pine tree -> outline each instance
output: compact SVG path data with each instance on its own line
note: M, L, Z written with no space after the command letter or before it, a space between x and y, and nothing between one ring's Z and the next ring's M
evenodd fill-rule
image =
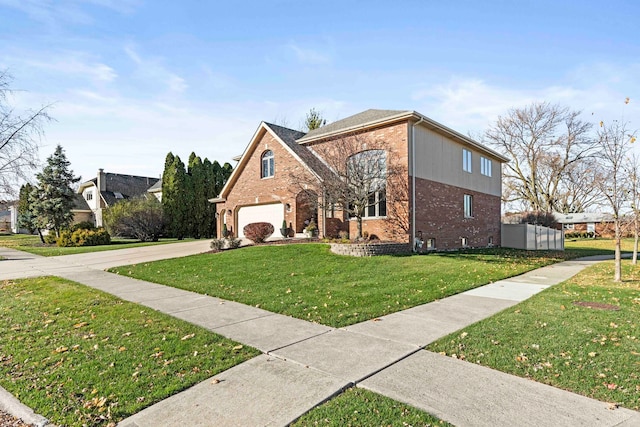
M163 212L165 220L168 225L168 231L169 235L173 235L172 227L174 220L174 216L175 194L177 190L175 187L175 172L173 168L173 165L175 158L173 154L169 152L166 157L165 161L165 165L162 177L162 202Z
M175 156L172 167L174 175L174 184L176 191L173 198L174 203L173 208L173 220L170 226L173 232L174 236L181 240L189 234L190 216L190 192L188 189L188 176L186 172L185 167L179 156Z
M47 160L47 164L41 173L37 174L38 183L34 192L30 208L35 217L36 228L53 230L58 238L61 230L69 227L73 220L73 210L75 194L71 186L79 181L81 177L75 177L70 169L70 163L67 159L62 148L59 144L54 153Z
M37 228L35 221L35 217L30 208L30 199L31 195L36 188L32 185L28 183L21 186L19 194L18 211L18 227L26 229L32 234Z

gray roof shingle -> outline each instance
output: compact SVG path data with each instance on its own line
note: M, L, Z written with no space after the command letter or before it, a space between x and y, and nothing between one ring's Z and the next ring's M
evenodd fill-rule
M336 132L358 127L369 123L383 120L404 113L409 114L413 111L403 110L388 110L370 109L365 111L334 122L313 130L297 140L299 143L303 143L308 140L313 139Z
M298 131L265 122L265 125L269 127L317 176L323 179L331 174L331 172L327 166L308 148L299 144L296 140L305 135L303 132Z

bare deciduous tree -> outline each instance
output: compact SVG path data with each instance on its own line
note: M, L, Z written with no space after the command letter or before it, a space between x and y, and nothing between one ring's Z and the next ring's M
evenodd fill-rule
M629 181L629 196L631 200L630 206L632 211L632 226L634 238L632 261L632 265L637 265L638 257L638 250L640 234L640 157L636 154L634 154L629 157L625 167L625 173L627 174Z
M312 189L322 196L318 202L318 207L328 210L342 211L357 222L356 238L362 238L362 222L364 217L371 216L393 218L389 228L397 228L408 231L408 207L405 208L406 212L402 216L403 196L407 198L406 206L408 205L408 181L406 171L396 159L397 154L385 148L385 144L380 141L373 141L364 134L355 134L333 140L310 148L327 168L320 180L305 174L292 174L292 181L305 189Z
M582 162L594 152L595 144L589 134L592 125L579 120L580 112L570 110L566 107L544 103L533 103L523 108L510 110L505 116L499 117L497 121L485 134L484 141L509 155L511 161L505 164L503 174L503 199L507 202L524 202L527 210L549 212L553 211L570 212L587 208L593 202L593 193L589 191L590 185L576 185L570 182L572 176L575 181ZM589 174L580 176L581 181L590 178Z
M630 181L625 169L625 163L629 149L629 142L635 136L627 130L626 124L618 121L614 121L610 124L601 122L597 133L600 150L598 154L600 170L600 178L595 184L606 199L608 207L612 210L614 222L615 258L614 281L618 282L622 281L621 262L621 243L623 223L622 211L626 202L629 198Z
M10 85L12 78L6 70L0 70L0 198L9 197L14 197L21 181L27 180L38 165L38 146L42 132L43 123L51 119L47 113L48 105L36 110L29 110L19 113L9 105L9 96L12 92Z

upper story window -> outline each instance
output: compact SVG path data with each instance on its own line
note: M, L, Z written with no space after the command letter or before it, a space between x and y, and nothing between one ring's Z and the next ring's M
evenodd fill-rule
M91 191L89 191L85 193L85 198L88 202L89 201L93 199L93 192Z
M491 177L492 175L492 163L490 159L483 157L481 157L481 174L485 176Z
M274 155L271 150L267 150L262 154L261 161L261 178L266 178L274 176L275 167L274 162Z
M463 156L463 170L467 172L472 173L472 152L469 150L465 149L464 148L462 152Z

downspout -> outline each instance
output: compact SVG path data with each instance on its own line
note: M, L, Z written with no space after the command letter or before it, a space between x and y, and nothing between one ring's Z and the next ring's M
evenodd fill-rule
M412 194L411 225L410 229L412 234L411 240L412 244L412 251L416 253L416 235L417 237L416 228L416 176L415 171L416 167L415 152L415 127L424 121L424 117L420 117L420 120L412 125L411 144L411 166L412 188Z

